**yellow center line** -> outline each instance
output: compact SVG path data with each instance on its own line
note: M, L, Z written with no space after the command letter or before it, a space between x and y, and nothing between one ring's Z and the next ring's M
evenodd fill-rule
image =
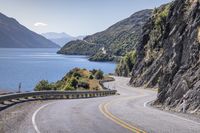
M117 99L113 100L109 102L100 104L99 107L100 110L103 115L117 124L131 131L131 132L138 133L146 133L146 132L132 125L131 125L117 117L118 116L114 116L110 111L109 113L108 107L110 104L116 102L120 100L131 99L134 97L128 97L129 98ZM138 98L143 96L145 95L142 95L140 96L135 97L133 98Z

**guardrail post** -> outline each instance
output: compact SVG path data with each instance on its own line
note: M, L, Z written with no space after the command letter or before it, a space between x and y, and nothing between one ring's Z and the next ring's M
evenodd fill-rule
M35 92L31 92L16 94L9 94L1 96L0 97L0 104L4 104L7 102L5 101L10 101L18 103L17 99L18 100L23 101L29 100L50 99L66 99L83 98L101 97L103 96L110 95L117 93L115 92L117 91L106 90L102 90L104 91L68 91L70 92L63 91L65 92L57 91L53 91Z
M69 95L63 95L64 100L65 99L69 99L68 96Z

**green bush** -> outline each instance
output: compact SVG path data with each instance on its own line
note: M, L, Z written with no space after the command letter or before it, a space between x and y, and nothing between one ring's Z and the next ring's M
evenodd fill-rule
M99 70L97 70L97 72L95 74L95 78L99 80L99 79L103 79L104 78L103 74L104 75L103 71Z
M53 83L49 83L47 80L43 80L39 82L36 86L34 90L37 91L50 90L55 90L55 85Z
M169 4L164 7L163 8L161 11L157 10L154 9L154 13L156 16L155 20L155 24L156 26L160 25L165 22L167 17L169 13L170 8L170 4Z
M90 71L94 76L95 74L98 70L94 69Z
M77 88L78 82L76 78L72 77L68 82L71 87L76 88Z
M78 78L81 77L81 74L77 72L74 72L73 74L73 78L74 77Z
M93 75L91 74L89 77L89 79L94 79Z
M74 90L76 88L72 87L68 82L67 86L66 84L64 88L65 91L70 90Z
M135 64L137 55L135 50L134 50L130 52L125 55L120 61L117 66L116 70L115 70L117 75L122 76L129 76L130 72L131 72L134 65Z
M90 89L88 88L90 88L89 83L88 83L85 81L80 81L78 84L78 88Z

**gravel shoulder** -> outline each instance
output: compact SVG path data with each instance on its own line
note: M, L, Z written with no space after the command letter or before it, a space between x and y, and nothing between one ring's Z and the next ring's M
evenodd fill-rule
M150 103L146 104L148 105L148 107L162 111L172 114L174 114L176 116L182 117L190 120L195 121L199 123L200 123L200 115L196 114L192 114L179 112L176 111L171 109L164 109L160 106L156 105L153 105L151 101Z
M10 133L17 133L19 129L20 126L21 128L21 124L28 120L28 121L32 120L30 119L34 111L38 108L43 104L50 102L51 101L28 101L30 102L25 102L14 105L5 109L1 111L0 112L0 133L5 133L3 132ZM32 128L31 126L30 129Z

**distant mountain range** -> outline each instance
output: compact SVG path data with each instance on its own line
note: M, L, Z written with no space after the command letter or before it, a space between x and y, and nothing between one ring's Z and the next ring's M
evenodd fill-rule
M115 59L120 56L122 56L126 53L134 49L140 39L142 33L142 29L143 25L147 22L152 14L152 10L144 10L135 13L129 17L113 25L107 29L101 32L88 36L87 36L82 40L72 41L68 43L58 51L58 53L63 54L72 54L85 55L89 55L91 56L90 60L97 61L110 61Z
M42 36L30 30L21 24L13 18L10 18L1 13L0 14L0 48L56 48L60 47L60 46L56 44Z
M55 43L61 46L61 47L65 45L67 43L73 40L79 40L77 39L81 40L85 37L84 36L80 36L74 37L67 34L63 32L62 33L48 32L46 33L42 33L41 35Z

